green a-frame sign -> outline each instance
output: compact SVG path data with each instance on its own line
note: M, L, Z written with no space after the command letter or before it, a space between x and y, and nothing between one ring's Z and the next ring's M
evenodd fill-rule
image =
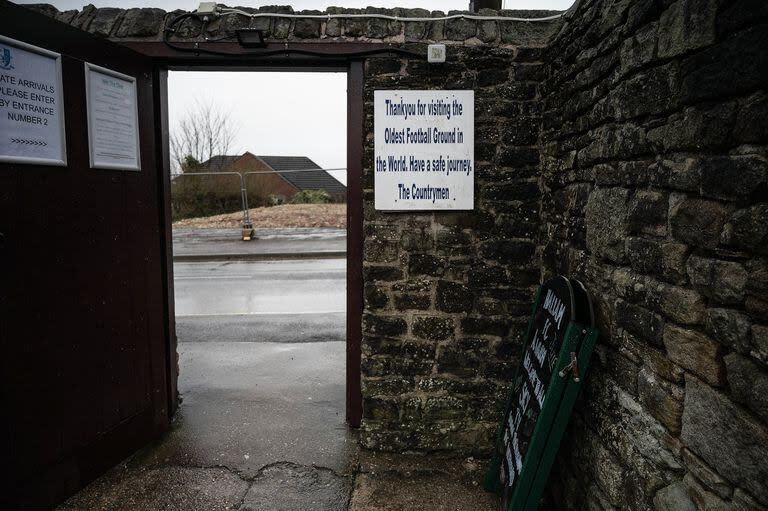
M579 281L559 276L546 281L538 290L529 322L519 365L500 425L492 460L485 479L485 489L501 493L501 511L533 511L537 509L590 359L598 334L594 326L594 313L588 293Z

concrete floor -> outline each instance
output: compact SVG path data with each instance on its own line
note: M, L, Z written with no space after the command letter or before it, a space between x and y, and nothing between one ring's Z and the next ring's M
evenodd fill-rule
M161 440L137 453L59 507L63 510L287 510L402 510L421 509L470 510L495 509L495 499L477 486L483 466L462 460L417 456L393 456L359 451L354 432L345 425L344 299L344 260L338 260L231 263L178 263L175 267L180 370L179 389L183 399L171 429ZM296 299L303 289L311 298Z

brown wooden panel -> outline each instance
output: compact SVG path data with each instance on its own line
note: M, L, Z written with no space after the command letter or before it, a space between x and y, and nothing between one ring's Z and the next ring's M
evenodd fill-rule
M64 167L0 163L0 257L5 275L0 283L0 376L2 383L2 430L3 477L0 509L48 509L165 430L169 417L168 347L170 338L167 243L160 159L155 130L157 92L152 60L132 51L0 0L1 34L61 53L67 139L68 165ZM87 61L137 77L142 171L136 172L95 169L89 167L83 62Z
M363 142L363 61L355 61L350 63L348 74L347 165L347 323L347 357L346 361L347 379L347 422L354 427L359 427L362 415L361 372L362 316L363 308L363 202L362 179Z

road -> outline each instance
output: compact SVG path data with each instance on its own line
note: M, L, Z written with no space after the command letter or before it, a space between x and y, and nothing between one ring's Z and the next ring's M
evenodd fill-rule
M180 342L298 342L343 341L345 337L346 277L346 263L344 259L242 262L204 262L178 263L174 264L177 330Z

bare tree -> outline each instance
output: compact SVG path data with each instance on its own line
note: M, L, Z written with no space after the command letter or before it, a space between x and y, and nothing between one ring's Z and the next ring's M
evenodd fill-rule
M198 102L193 108L189 109L176 126L172 127L169 141L172 164L176 170L186 171L190 157L199 163L203 163L215 155L227 155L237 131L229 112L222 111L211 103L202 103Z

